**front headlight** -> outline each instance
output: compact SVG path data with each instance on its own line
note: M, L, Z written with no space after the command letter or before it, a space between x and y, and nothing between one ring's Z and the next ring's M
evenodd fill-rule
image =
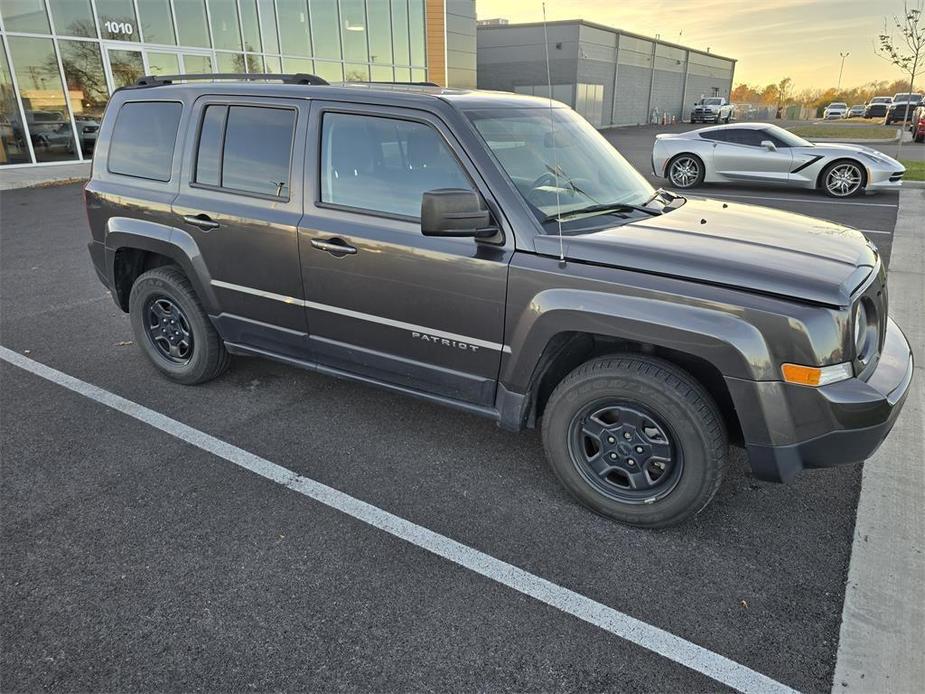
M872 153L864 152L860 152L860 155L870 161L877 164L882 164L887 163L885 158Z
M878 343L878 323L872 303L867 298L862 298L855 306L853 313L853 341L855 352L855 358L864 364L868 363L876 351Z

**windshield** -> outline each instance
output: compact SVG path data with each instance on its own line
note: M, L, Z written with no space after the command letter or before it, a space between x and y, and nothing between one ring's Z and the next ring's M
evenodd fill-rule
M844 103L840 102L832 102L829 107L832 108L845 108L848 106Z
M892 101L892 97L874 97L876 98L872 99L871 103L889 103Z
M595 205L643 205L653 197L655 190L626 161L584 118L568 108L501 108L470 111L466 114L513 183L539 219L543 221Z
M787 130L775 125L768 125L765 129L766 132L772 135L784 143L788 147L810 147L814 146L812 143L802 138Z
M893 101L904 101L917 102L922 99L922 95L914 93L903 93L895 95Z
M721 105L723 101L721 98L708 98L701 101L705 105Z

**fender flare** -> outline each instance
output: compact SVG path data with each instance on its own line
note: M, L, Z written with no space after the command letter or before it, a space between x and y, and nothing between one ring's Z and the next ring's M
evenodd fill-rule
M106 268L114 287L116 251L128 248L153 252L169 258L179 266L190 281L206 312L211 315L216 313L218 303L211 282L211 275L195 239L184 230L150 221L123 217L113 217L108 220L105 240L106 254Z
M740 317L719 308L642 296L615 295L611 293L571 289L550 289L537 294L513 327L508 342L512 353L502 369L502 382L507 389L525 394L531 385L534 369L546 347L557 334L571 332L600 335L630 342L653 345L697 357L715 366L723 376L752 380L777 380L770 349L761 331Z

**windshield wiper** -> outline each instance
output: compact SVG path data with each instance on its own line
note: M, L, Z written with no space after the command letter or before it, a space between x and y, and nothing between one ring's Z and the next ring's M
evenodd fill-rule
M658 216L663 213L644 206L625 203L604 203L591 205L581 208L570 210L559 215L555 214L546 216L542 221L544 223L551 221L564 219L586 214L613 212L625 212L638 211L653 216Z

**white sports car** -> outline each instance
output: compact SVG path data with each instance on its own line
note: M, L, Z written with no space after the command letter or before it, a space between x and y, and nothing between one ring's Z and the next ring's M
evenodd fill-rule
M798 188L820 189L832 197L845 198L867 191L898 189L906 168L894 159L876 150L859 145L827 143L813 144L775 125L762 123L741 123L703 128L676 134L658 134L653 148L652 163L654 175L668 179L674 188L687 189L703 183L774 183Z

